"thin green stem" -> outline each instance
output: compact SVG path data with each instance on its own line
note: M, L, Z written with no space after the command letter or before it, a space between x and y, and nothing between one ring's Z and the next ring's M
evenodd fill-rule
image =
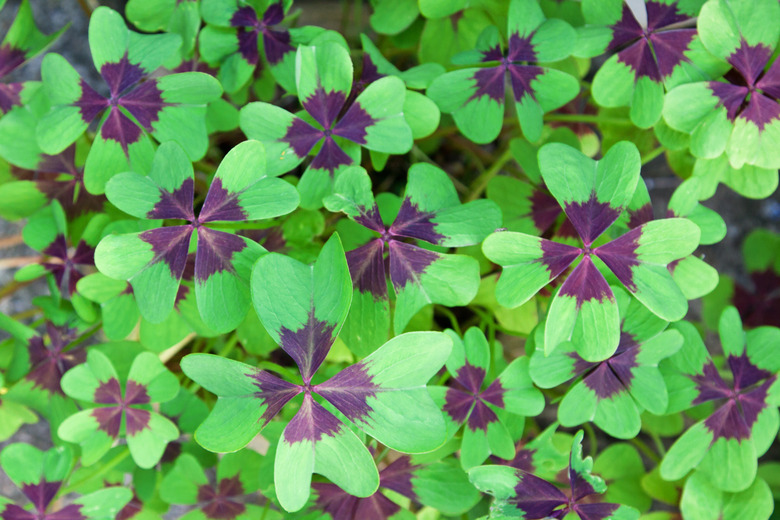
M634 438L629 440L633 445L639 449L642 453L655 462L658 463L661 461L660 457L641 440L638 438Z
M633 123L629 119L623 118L609 117L597 115L581 114L548 114L543 117L546 122L552 121L584 123L607 124L626 126L633 126Z
M436 305L435 310L448 318L451 324L454 331L459 335L461 335L461 329L457 319L453 312L448 308L440 305Z
M657 451L663 459L666 453L666 449L660 437L657 433L651 431L647 433L653 441L655 445Z
M644 165L648 163L665 152L665 147L659 146L641 158L641 164Z
M72 484L61 489L58 495L63 496L75 490L84 484L100 477L119 464L130 454L129 450L126 446L121 452L96 471L92 472L86 477Z
M586 422L583 426L589 441L589 452L590 456L595 457L598 445L598 442L596 434L591 424Z
M270 504L271 504L270 500L266 499L266 502L261 516L259 520L265 520L267 513L270 509Z
M500 171L503 166L513 158L511 150L508 147L491 166L481 174L477 178L472 184L471 188L471 192L467 199L469 201L479 198L487 186L490 180Z
M238 342L238 338L237 334L233 334L218 353L217 355L221 357L227 357L232 351L235 347Z
M386 446L384 446L381 451L377 454L374 460L377 465L382 461L389 452L390 450L391 449Z

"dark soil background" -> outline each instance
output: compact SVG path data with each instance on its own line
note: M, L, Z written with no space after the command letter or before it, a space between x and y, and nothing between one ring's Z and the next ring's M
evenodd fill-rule
M721 184L713 198L703 204L718 212L726 221L728 232L722 243L700 248L699 253L721 273L733 277L739 283L750 286L750 281L744 270L741 249L742 242L750 231L762 227L780 233L780 195L777 191L768 199L757 201L743 198ZM102 82L92 63L87 41L88 18L78 0L31 0L37 24L44 33L52 33L70 22L70 27L49 50L64 55L85 79L94 86ZM665 158L661 156L642 168L642 174L647 184L658 215L663 215L670 196L681 181L668 167ZM295 7L302 11L299 23L303 25L314 24L334 29L339 29L342 13L341 2L328 0L296 0ZM8 246L8 241L15 242L22 232L22 224L0 220L0 262L4 259L33 256L38 254L22 244ZM0 311L12 315L30 309L32 297L49 292L44 281L37 281L18 290L9 297L0 300ZM37 424L24 426L15 436L0 445L0 449L10 442L26 442L45 449L51 445L48 423L41 421ZM11 80L38 80L42 56L38 56L13 74ZM9 0L0 14L0 35L4 35L12 22L19 0ZM20 493L0 470L0 494L13 499L21 498ZM15 269L4 268L0 263L0 289L12 282ZM125 0L105 0L98 2L123 12ZM692 302L691 313L700 313L700 302ZM181 511L172 511L165 517L177 518ZM97 0L82 0L86 4L98 5ZM368 15L369 8L366 4L363 15ZM7 337L0 331L0 339Z

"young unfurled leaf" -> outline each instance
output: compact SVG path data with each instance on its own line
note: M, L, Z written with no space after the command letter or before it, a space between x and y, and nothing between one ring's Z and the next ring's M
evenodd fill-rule
M589 362L603 361L614 353L620 340L618 307L612 292L594 260L602 262L634 296L658 316L669 321L681 320L687 310L687 301L666 268L667 264L690 254L699 242L699 227L686 219L666 219L648 222L611 241L595 247L594 243L618 218L633 196L639 178L640 158L635 146L626 141L613 146L600 161L594 161L568 146L556 143L545 145L539 152L540 166L545 183L564 211L585 246L575 247L520 233L510 232L495 233L484 240L483 251L488 258L504 267L495 292L499 303L508 307L518 307L582 257L552 300L545 327L545 351L548 355L562 342L570 339L577 323L581 327L582 343L576 346L580 355Z
M297 50L296 65L296 81L299 100L307 114L305 119L292 114L277 106L259 102L247 104L241 111L241 128L249 138L261 141L267 146L267 170L279 175L299 165L312 150L316 151L314 158L304 173L298 186L304 208L317 208L321 206L322 198L332 192L332 180L345 167L360 162L360 146L379 153L400 154L408 152L412 145L412 133L403 116L406 89L402 80L393 76L384 77L370 84L348 105L348 100L352 83L353 69L348 53L341 45L330 43L311 47L302 46Z
M667 412L672 413L703 403L716 401L716 410L705 419L696 423L677 439L665 456L660 467L662 478L669 480L677 480L696 467L717 489L728 492L739 492L748 488L756 477L757 458L767 451L780 429L780 415L776 406L780 403L780 386L777 382L780 369L780 358L776 346L780 340L780 330L773 327L760 327L743 333L741 320L735 308L729 307L722 313L719 325L720 340L732 378L725 379L709 355L697 331L687 322L675 325L685 338L685 343L680 352L664 361L661 367L669 387L675 389L674 398L670 400Z
M309 496L312 471L320 473L350 494L366 498L376 492L378 484L376 468L370 454L350 428L312 396L319 395L353 424L387 446L400 451L416 453L433 450L443 442L445 433L443 421L425 386L449 355L451 340L441 333L411 333L398 336L359 363L350 366L324 382L312 385L312 379L328 353L346 317L352 293L348 267L338 237L334 236L327 242L314 265L309 266L275 253L264 256L255 265L252 287L255 308L267 331L297 363L304 384L294 384L242 363L204 354L190 355L183 360L183 369L188 376L220 397L209 418L199 427L196 437L203 446L213 451L234 451L244 446L297 394L303 393L303 405L285 429L277 449L276 465L275 482L277 497L287 511L297 511L304 506Z
M738 169L746 165L775 170L780 166L780 65L776 60L769 66L780 35L780 5L772 0L710 0L702 7L698 22L699 33L705 48L725 62L726 75L716 81L701 81L680 86L671 91L667 97L663 110L664 118L671 128L691 134L690 149L694 156L707 159L714 159L726 153L732 167Z
M45 57L41 72L46 92L52 106L51 110L37 125L38 142L45 153L54 154L61 152L84 132L92 121L102 115L97 133L86 160L84 172L86 188L93 194L103 193L107 181L117 172L129 170L147 172L154 150L147 134L151 134L160 142L175 141L182 147L190 160L198 160L205 154L208 142L205 124L205 104L218 98L222 88L213 77L202 73L184 73L152 78L148 78L182 43L176 34L140 35L128 30L119 14L107 7L97 9L90 19L89 40L94 64L109 87L110 95L105 98L88 85L62 56L52 53Z
M506 459L512 458L516 449L511 434L502 420L507 413L528 416L538 415L544 409L544 399L540 391L533 387L528 371L528 360L524 357L514 360L491 382L486 376L491 365L490 347L483 333L478 328L469 328L461 339L451 331L447 331L453 341L453 350L447 362L447 368L454 380L451 387L433 387L434 397L442 405L450 436L454 434L464 425L460 454L461 467L465 470L483 463L490 454Z
M607 107L631 106L630 120L641 128L648 128L657 123L661 116L665 92L679 84L712 79L725 71L720 63L703 48L695 27L695 19L702 2L682 2L675 0L651 0L637 4L638 13L620 0L584 0L583 11L587 25L579 30L584 43L574 53L585 56L593 56L607 52L615 52L598 70L593 82L593 97L599 105Z
M583 432L579 431L575 437L572 446L568 473L570 493L566 494L554 485L530 473L507 466L481 466L469 470L469 478L478 489L495 497L491 512L495 518L515 517L533 519L539 519L551 517L562 518L572 513L582 520L637 520L640 512L629 506L611 503L595 502L591 499L583 500L592 495L605 493L607 486L601 478L592 474L593 460L589 457L582 459L582 444Z
M541 137L544 113L560 107L573 99L580 89L576 78L556 69L541 67L537 64L562 60L571 53L576 37L573 29L561 19L546 20L536 0L513 0L509 3L507 51L502 49L498 31L495 27L482 32L476 49L455 57L456 63L481 64L498 64L481 68L467 68L447 73L435 79L427 91L428 96L435 101L443 112L452 113L458 127L471 141L484 144L494 140L502 129L504 114L505 83L508 75L511 85L518 119L524 134L529 141L537 141Z
M139 467L150 468L159 461L167 444L178 437L179 431L171 421L150 409L150 403L167 401L174 398L179 390L178 380L152 353L144 352L135 357L125 383L121 384L115 368L105 355L94 349L87 354L87 363L79 365L66 373L62 380L62 389L69 397L90 403L95 403L95 407L83 410L68 418L60 425L58 433L62 439L82 445L82 463L89 466L102 457L119 437L125 436L132 458Z
M96 263L101 272L113 278L127 280L131 283L141 315L150 322L157 323L165 319L173 307L185 267L192 234L197 234L197 248L195 262L195 289L198 307L205 323L215 331L230 331L243 321L250 304L248 283L252 265L265 251L260 245L244 237L203 226L210 222L258 220L277 216L291 212L298 205L298 196L293 185L264 173L265 155L262 143L247 141L233 148L224 158L218 169L198 216L193 211L194 183L192 165L182 149L172 141L159 146L149 177L130 172L115 176L107 186L107 196L117 207L138 218L186 220L188 224L157 228L133 234L106 236L96 249Z
M41 33L35 24L30 6L29 0L23 0L20 5L15 18L0 44L0 81L27 61L53 43L67 28L67 26L48 36ZM8 83L0 82L0 116L10 111L13 107L22 105L20 95L24 87L24 83L14 82Z
M530 363L531 376L536 384L543 388L552 388L577 377L582 376L567 392L558 408L558 418L562 425L569 427L592 421L613 437L631 439L639 433L641 424L640 413L645 409L659 415L666 412L668 401L666 386L657 367L660 360L673 354L682 346L683 338L676 330L664 331L668 323L656 316L620 288L612 287L621 316L620 341L617 349L611 357L598 363L588 362L578 355L575 345L583 339L576 329L571 344L564 344L548 356L544 356L543 345L538 343Z
M355 289L355 294L345 342L359 355L368 354L379 345L390 321L385 253L389 256L389 277L397 296L393 324L395 334L402 332L412 318L425 304L436 303L453 306L466 304L472 300L478 289L478 265L474 259L463 255L442 254L408 243L405 239L412 238L439 246L456 247L476 244L501 224L500 211L492 201L479 200L461 204L452 182L442 170L421 162L410 167L405 195L395 218L388 227L384 224L373 196L369 177L363 168L351 168L344 171L337 181L333 195L325 199L325 206L332 211L343 211L352 220L379 235L364 245L346 253ZM352 331L366 323L374 323L378 333L369 340Z
M113 518L130 500L133 494L127 489L116 487L105 488L77 498L63 508L53 501L61 489L64 479L68 477L73 463L73 453L65 447L57 447L44 452L28 444L17 443L6 446L0 454L0 464L7 475L31 503L34 513L16 504L3 504L0 497L0 516L5 520L85 520L89 519L102 520Z

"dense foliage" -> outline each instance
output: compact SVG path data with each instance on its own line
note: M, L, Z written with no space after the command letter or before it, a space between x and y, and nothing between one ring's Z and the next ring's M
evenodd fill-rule
M47 36L37 28L29 1L0 2L0 15L10 22L0 47L0 217L24 221L22 240L39 255L18 269L0 299L39 278L46 281L26 312L0 317L0 441L10 440L26 423L48 422L51 450L11 441L0 450L0 467L20 491L16 500L0 496L0 520L160 519L271 520L549 519L584 520L768 520L780 495L780 412L780 236L758 228L743 240L747 276L733 279L706 263L699 247L722 241L730 218L704 206L720 184L744 197L761 200L776 192L780 162L780 2L767 0L399 0L343 1L342 31L302 25L292 0L128 0L124 13L84 3L90 29L84 39L101 82L88 81L59 53L44 54L39 81L19 81L17 69L51 45L68 27ZM677 177L671 198L651 204L648 168L668 166Z

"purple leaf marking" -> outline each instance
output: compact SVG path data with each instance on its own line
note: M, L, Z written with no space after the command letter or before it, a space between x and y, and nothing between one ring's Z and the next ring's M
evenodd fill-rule
M151 219L181 219L190 221L194 220L193 208L194 190L194 179L191 177L186 179L182 182L181 186L172 192L160 188L160 200L155 204L154 208L146 214L146 218Z
M550 280L554 279L564 271L579 257L582 252L580 248L575 247L544 239L541 240L542 257L542 262L545 266L550 274Z
M73 105L79 107L83 122L89 123L108 107L109 112L99 131L103 139L116 141L121 145L126 156L128 155L128 146L138 141L143 133L142 128L150 132L154 129L151 124L158 120L158 114L167 104L163 100L155 79L141 82L145 72L139 65L131 63L126 53L118 63L105 63L101 68L100 74L109 86L110 98L104 98L88 85L84 80L80 78L81 96ZM122 111L127 110L137 121L132 120Z
M761 369L752 363L745 353L740 356L729 355L728 361L733 377L733 383L730 385L725 382L711 361L704 366L702 374L688 376L697 384L696 389L699 395L691 403L696 405L713 400L727 399L704 423L707 428L713 435L713 442L720 438L742 440L751 438L751 430L757 419L758 415L767 405L766 400L769 389L777 378L769 372Z
M331 136L327 136L320 150L311 163L311 167L315 169L322 169L326 170L332 175L335 170L342 166L346 166L353 163L352 158L348 156L334 140Z
M42 263L43 267L53 275L58 286L62 292L72 296L76 289L76 283L85 275L76 267L80 265L89 266L94 266L94 249L81 239L72 254L68 251L67 242L64 235L58 234L53 242L41 252L59 261L50 261Z
M647 77L653 81L660 82L672 74L674 67L684 61L688 61L684 54L696 34L695 28L680 28L680 26L689 20L687 16L677 12L677 1L667 5L658 1L648 0L646 4L647 14L647 29L641 26L627 5L623 4L621 19L612 27L613 37L607 48L608 51L618 50L618 61L627 65L633 70L637 77Z
M413 490L412 479L413 471L421 466L412 465L409 456L401 456L379 472L380 482L380 487L385 487L413 500L417 498Z
M25 53L23 50L13 47L9 44L2 44L0 47L0 79L7 75L24 63L25 59Z
M378 491L369 497L361 498L350 495L334 484L316 482L311 485L317 493L316 505L317 509L330 515L333 520L385 520L400 511L400 507Z
M372 410L367 401L369 397L376 397L376 393L381 387L373 382L365 363L361 362L347 367L327 381L314 387L314 391L323 397L353 422L360 421L365 423Z
M552 484L534 475L527 473L522 473L520 481L515 487L515 497L509 500L518 506L518 508L525 512L525 518L544 518L551 514L555 509L568 502L567 498L562 491ZM561 512L560 518L564 517L566 512Z
M598 202L595 191L593 191L588 200L584 202L574 201L565 203L564 208L566 214L586 246L590 246L620 215L620 209L611 207L608 202Z
M284 430L284 438L287 443L291 444L306 441L318 442L324 436L335 436L341 429L342 425L340 421L312 398L311 393L306 393L300 409Z
M559 296L569 296L574 297L576 301L577 309L581 308L582 304L593 299L597 302L602 302L606 300L614 301L614 296L608 284L591 260L590 256L585 256L580 263L568 277L559 290Z
M231 193L222 186L221 178L215 177L211 184L199 216L198 222L203 223L213 221L242 221L248 218L238 201L238 193Z
M81 505L72 504L67 506L60 510L51 512L47 514L46 510L61 486L61 482L57 481L53 482L48 482L44 480L37 484L24 484L21 489L24 494L32 503L37 513L30 512L15 504L8 504L0 515L1 520L86 520L86 517L80 513Z
M343 92L339 91L335 91L325 92L322 87L317 87L313 93L302 102L304 108L324 129L330 130L345 103L346 98Z
M285 404L302 391L302 388L298 386L283 380L265 371L259 371L249 377L255 380L255 384L259 390L255 395L258 398L263 400L263 404L267 406L266 410L262 415L264 422L264 427L278 413Z
M31 369L25 378L33 382L33 387L41 388L51 394L57 393L64 395L61 389L60 382L63 374L71 368L85 361L85 351L80 348L69 349L66 353L64 350L75 336L75 329L59 328L48 322L46 326L50 341L48 348L44 346L44 342L42 336L36 336L30 339L28 347L30 359Z
M203 282L207 280L213 275L225 271L235 274L235 270L232 263L233 256L247 247L246 243L240 236L199 226L197 253L195 263L195 280Z
M628 209L629 221L627 225L629 229L634 229L654 219L653 209L651 203L647 203L635 210Z
M531 217L536 228L543 233L550 228L561 213L561 208L557 201L550 194L535 188L530 198L531 206Z
M23 63L26 58L24 51L13 47L9 44L0 45L0 79L9 74ZM14 106L20 106L21 103L19 95L23 87L23 83L11 83L7 84L0 84L0 116L8 111Z
M390 269L390 276L396 292L400 292L410 281L418 285L420 277L425 271L427 267L440 258L440 254L424 249L414 245L404 243L397 240L389 241Z
M198 489L197 499L201 510L207 518L217 520L231 520L245 512L247 506L232 499L235 497L244 496L244 491L243 486L237 474L235 477L221 479L216 489L210 485L201 485Z
M487 96L503 105L505 90L505 81L506 73L509 73L515 101L520 102L524 96L529 95L533 98L534 91L529 83L545 72L541 67L527 64L536 62L537 57L531 42L532 34L524 38L515 33L510 36L506 57L501 51L500 47L497 46L483 53L483 62L499 61L500 65L479 70L474 75L476 89L470 100Z
M639 265L636 252L642 232L642 228L635 228L616 239L593 250L594 254L598 256L627 288L632 291L636 291L636 286L633 280L633 267Z
M133 408L129 405L142 405L151 402L145 386L131 380L127 381L124 399L122 395L119 380L111 377L108 381L102 382L95 392L94 397L94 402L100 404L113 404L119 406L111 406L94 408L92 414L98 422L98 430L103 431L113 438L118 438L121 425L123 411L125 414L127 435L132 436L147 428L150 418L150 412L143 409Z
M726 60L734 67L724 77L726 82L710 81L708 85L713 94L719 99L720 104L727 109L727 116L732 122L741 117L755 124L761 132L767 124L780 118L780 66L776 60L765 74L764 70L772 55L772 49L762 44L751 46L743 39L740 45Z
M603 520L608 518L620 507L618 504L608 503L594 503L590 504L575 504L572 509L578 514L581 520Z
M417 204L411 202L410 198L406 197L403 201L396 218L389 230L393 236L405 237L421 239L433 244L438 244L446 237L435 231L435 225L432 220L436 213L421 211Z
M178 281L181 280L187 259L187 253L192 232L192 226L188 225L176 226L158 228L143 232L138 236L144 241L151 245L154 256L151 263L162 261L169 267L171 277Z
M754 289L752 291L740 284L736 284L733 300L734 304L737 308L745 326L751 328L766 325L780 327L780 289L780 276L772 270L752 272L750 276Z
M307 322L298 331L292 331L282 326L280 332L280 345L294 360L299 368L305 384L309 385L312 377L324 360L334 340L335 327L323 321L316 319L314 315L314 308L309 313Z
M284 59L285 54L296 51L291 44L291 36L287 30L275 30L271 28L281 23L284 17L284 8L280 1L270 5L264 13L262 19L258 19L256 12L251 6L240 7L233 15L230 21L231 26L239 28L237 35L239 43L239 52L250 65L256 65L258 61L258 35L262 33L266 58L271 65L275 65Z
M363 145L367 144L366 137L367 133L366 129L376 122L362 106L356 101L350 107L344 116L333 129L332 133L359 144Z
M521 446L521 444L518 444L514 458L508 461L504 461L503 459L495 458L498 463L519 469L525 472L532 473L536 468L533 460L533 456L536 452L536 449L529 449Z
M92 195L86 189L83 182L83 169L75 166L75 144L70 146L57 155L41 155L41 159L34 171L11 166L11 173L16 179L34 182L38 190L45 195L48 200L58 200L69 219L74 218L89 212L96 212L102 210L105 197Z
M472 431L481 430L486 432L489 424L498 421L498 416L486 405L489 403L503 409L503 398L504 390L499 380L493 381L483 393L481 389L485 376L485 369L467 363L459 369L455 378L455 386L448 388L445 397L445 403L443 410L456 422L460 424L467 420L467 426Z
M301 158L305 157L324 135L322 131L315 128L299 118L294 118L292 124L288 128L286 134L280 140L289 144L292 148L297 157Z
M375 301L386 301L388 297L384 255L384 243L382 239L377 238L358 248L347 252L346 256L352 280L354 285L358 291L372 294Z
M101 67L100 74L109 86L111 97L116 98L123 94L128 88L140 81L144 74L144 70L139 66L130 62L126 53L119 62L113 63L106 63Z

